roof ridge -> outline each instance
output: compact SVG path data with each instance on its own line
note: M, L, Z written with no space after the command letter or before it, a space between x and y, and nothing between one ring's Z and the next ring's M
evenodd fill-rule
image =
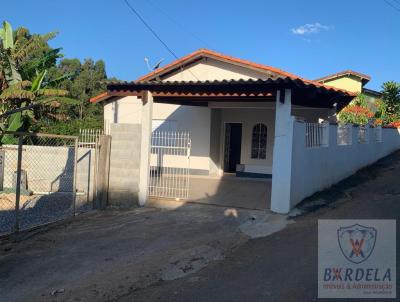
M136 81L141 81L145 79L150 78L161 73L167 69L176 65L182 62L202 54L213 56L220 58L225 59L246 65L248 65L262 69L275 72L288 77L303 79L303 78L297 75L283 70L275 67L263 64L257 63L244 59L242 59L228 55L223 54L206 48L201 48L197 50L168 64L163 67L149 73L137 79Z
M315 79L314 81L320 82L321 81L327 80L345 75L350 74L362 78L360 79L365 79L369 81L371 80L371 77L368 75L349 69L341 71L332 74L326 75L326 76Z
M278 68L266 65L253 62L248 60L242 59L227 55L211 50L205 48L201 48L193 52L170 63L163 67L145 75L137 79L135 82L139 82L153 77L164 72L174 66L191 59L197 56L206 55L220 59L238 63L244 65L251 66L262 70L274 72L286 77L293 79L298 79L308 83L310 83L320 87L329 86L330 88L333 86L326 85L314 80L309 80L292 73L283 70ZM332 87L339 91L350 92L346 90Z

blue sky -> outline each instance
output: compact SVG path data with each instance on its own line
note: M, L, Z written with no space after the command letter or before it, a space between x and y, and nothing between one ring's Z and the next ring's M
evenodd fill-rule
M378 90L385 80L400 81L400 0L387 0L399 6L398 12L382 0L323 0L295 1L249 0L245 1L219 0L128 0L175 52L179 57L203 47L241 58L277 67L310 79L315 78L346 69L352 69L369 75L373 78L367 87ZM108 75L125 80L133 80L147 72L144 57L148 57L153 65L161 58L165 58L164 65L174 59L151 34L121 0L39 0L33 1L19 0L2 2L1 19L10 21L13 27L26 26L33 32L42 33L54 30L59 30L59 36L50 43L55 47L62 47L66 57L102 59L106 62Z

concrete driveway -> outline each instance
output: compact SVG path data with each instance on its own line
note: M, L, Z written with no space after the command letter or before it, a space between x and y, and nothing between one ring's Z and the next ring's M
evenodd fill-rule
M190 181L189 201L204 204L211 204L215 205L233 207L250 209L269 210L270 206L271 191L272 179L243 178L234 176L225 176L221 178L214 177L191 176Z
M3 241L0 245L0 301L106 301L123 296L162 280L173 280L198 271L213 261L220 261L234 249L253 237L264 236L284 228L288 222L286 217L272 214L266 211L254 211L193 204L169 203L169 209L151 208L139 208L128 211L108 211L83 214L75 218L72 222L64 223L34 235L16 244Z

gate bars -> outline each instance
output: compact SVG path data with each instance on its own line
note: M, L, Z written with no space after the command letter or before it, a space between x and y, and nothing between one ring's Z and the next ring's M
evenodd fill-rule
M156 131L152 133L151 144L150 172L149 187L149 196L166 198L185 199L189 199L189 184L190 162L191 141L188 132L168 131Z

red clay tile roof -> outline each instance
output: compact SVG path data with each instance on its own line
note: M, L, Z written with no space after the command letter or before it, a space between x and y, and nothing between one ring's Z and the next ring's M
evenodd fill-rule
M91 102L98 102L103 101L112 97L135 96L140 96L143 91L151 91L154 97L182 97L187 98L194 97L201 101L202 98L219 97L274 97L277 90L289 88L296 90L296 96L295 100L299 105L301 99L307 99L320 107L324 105L329 105L333 102L349 102L356 96L352 93L343 91L338 91L333 87L327 86L321 87L311 83L305 82L299 79L294 79L287 77L277 77L279 78L257 79L251 79L200 81L169 81L155 80L136 82L120 82L108 83L107 88L107 92L91 99Z
M321 78L316 79L315 81L320 82L324 82L328 80L334 79L343 76L352 75L361 79L365 81L365 83L369 81L371 78L370 76L354 71L350 70L346 70L337 73L325 76Z
M94 97L90 98L90 102L95 103L99 102L100 101L101 101L108 96L109 96L109 94L107 90L106 92L104 92Z
M226 55L207 49L200 49L171 63L139 78L135 81L135 83L152 80L159 76L175 69L180 66L187 64L193 61L204 57L211 58L221 61L241 66L247 68L251 68L261 72L272 72L284 78L289 78L293 80L300 80L305 83L324 88L353 95L355 94L344 89L341 89L326 85L317 81L309 80L277 68L260 64ZM101 101L107 98L108 94L106 92L90 99L91 102Z
M225 55L214 51L202 48L198 50L171 63L137 79L135 82L151 80L157 76L169 71L175 67L185 64L191 61L200 57L207 57L226 62L240 65L244 67L248 67L256 69L260 71L266 71L275 73L283 77L287 77L295 80L298 79L302 80L303 82L313 84L322 87L327 86L317 81L308 80L296 75L274 67L256 63L250 61L237 58L230 56ZM344 89L334 88L334 90L348 92ZM333 88L330 85L329 88Z

